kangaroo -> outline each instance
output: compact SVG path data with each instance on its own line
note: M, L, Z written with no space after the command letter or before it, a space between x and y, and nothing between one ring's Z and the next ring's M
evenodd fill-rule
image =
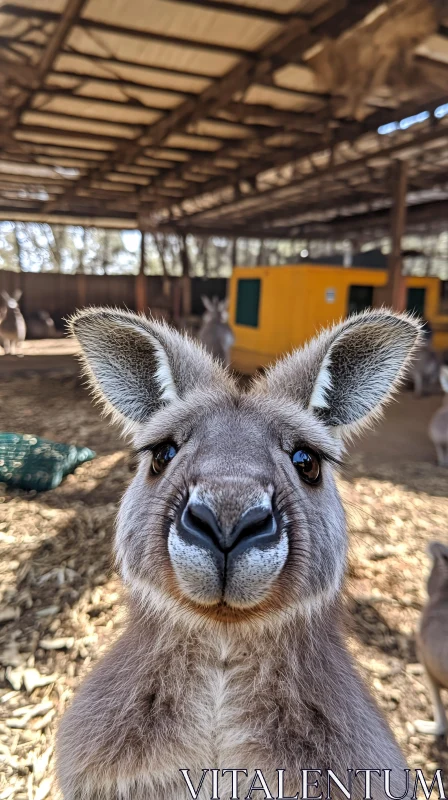
M36 312L27 319L27 329L30 337L36 339L57 338L57 333L54 322L48 311L44 310L41 310Z
M440 366L440 357L433 349L429 341L425 340L419 350L413 364L412 375L414 387L414 393L416 397L421 397L437 385Z
M228 366L230 362L230 351L234 341L234 335L228 321L227 301L219 301L216 297L211 300L205 296L202 296L202 301L206 310L203 317L203 323L198 335L199 339L205 347L213 356L221 361L224 365Z
M419 657L425 669L430 689L434 710L434 721L416 720L414 724L417 730L422 733L443 736L448 732L448 723L446 713L441 700L440 689L448 689L448 546L438 542L432 542L429 546L428 550L433 562L432 568L427 585L428 593L428 600L423 610L417 642Z
M435 447L439 466L448 467L448 366L442 366L439 375L440 383L444 392L444 399L441 407L434 414L430 422L428 431L429 436Z
M228 785L221 798L254 796L250 776L260 768L267 782L278 780L278 768L285 769L282 797L295 796L302 768L322 768L347 777L347 768L381 766L392 769L392 781L405 764L396 742L352 664L341 629L341 590L346 562L347 541L345 517L333 474L347 440L374 419L400 380L420 334L416 320L382 310L351 317L277 363L245 390L201 346L166 325L132 314L104 308L80 311L70 325L81 346L85 372L96 395L131 436L140 463L119 509L115 547L118 568L128 589L129 621L120 639L81 686L59 727L56 765L65 800L175 800L217 797L210 787L217 771L240 767L240 794ZM365 789L361 780L351 797L362 799ZM190 793L182 768L197 791Z
M2 291L1 294L6 304L6 312L0 322L0 338L2 342L5 354L16 354L17 348L25 340L26 332L26 324L18 304L22 294L21 290L16 290L11 297L6 291Z

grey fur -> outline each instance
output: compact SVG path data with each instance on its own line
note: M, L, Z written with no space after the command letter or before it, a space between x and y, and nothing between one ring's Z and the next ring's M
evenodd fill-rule
M439 370L441 365L441 359L440 354L433 349L430 343L426 341L422 343L415 357L412 369L412 375L414 386L414 392L417 397L421 397L426 393L435 389L438 385Z
M5 290L0 293L4 301L3 311L0 316L0 338L5 354L16 354L17 348L25 340L26 334L26 325L18 304L22 294L21 290L16 290L11 297Z
M31 338L36 339L56 338L58 335L52 318L48 311L44 310L39 310L29 317L27 319L27 324L28 334Z
M216 297L211 300L203 295L202 299L205 309L202 325L198 335L199 339L207 350L217 359L227 367L230 363L230 354L231 348L234 342L234 335L228 321L227 301L219 301Z
M448 366L442 366L440 370L440 383L445 397L441 406L431 418L428 431L429 437L433 443L436 451L437 459L439 466L448 467Z
M357 675L344 644L339 608L347 545L344 514L334 479L332 461L341 455L342 438L371 418L393 389L418 338L418 325L410 318L379 311L352 318L284 360L245 392L198 346L166 327L133 315L103 309L85 311L73 319L93 388L133 431L136 448L168 440L176 443L179 453L159 477L150 476L151 453L142 452L139 468L123 499L119 512L115 547L118 565L129 591L129 620L125 633L82 686L62 722L58 738L58 773L65 800L180 800L189 796L180 769L188 767L196 784L204 767L262 769L270 781L278 768L285 767L285 795L298 791L301 768L330 768L343 777L348 767L384 766L399 771L405 764L390 732ZM210 506L222 529L229 530L253 505L274 502L283 539L272 549L248 548L224 581L206 550L185 547L176 532L181 505L193 494ZM290 456L300 446L322 453L322 484L312 487L300 481ZM241 781L241 798L247 794L248 782ZM211 796L207 782L200 799ZM362 797L362 784L352 797Z
M432 542L429 547L429 553L432 559L432 567L427 586L428 592L428 600L423 610L417 640L418 650L420 661L424 665L430 689L434 710L434 722L423 720L415 720L415 726L419 732L442 736L448 732L448 721L440 694L440 689L448 689L448 546L438 542Z

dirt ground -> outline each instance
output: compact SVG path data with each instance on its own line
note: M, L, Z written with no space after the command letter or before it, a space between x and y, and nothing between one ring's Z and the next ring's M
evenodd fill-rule
M1 584L0 629L0 800L41 800L58 797L53 776L53 738L57 723L76 686L120 628L120 585L112 566L111 547L116 507L133 470L122 443L101 418L74 377L33 375L26 378L12 375L0 383L0 430L20 431L91 447L97 452L96 460L81 467L57 489L38 496L8 489L0 483L0 562ZM416 656L414 635L425 596L425 581L429 565L424 546L432 539L448 540L448 473L435 466L434 455L426 436L428 418L441 401L438 396L417 401L405 392L376 431L355 447L339 479L350 526L351 547L347 586L347 602L350 645L364 675L394 731L411 765L432 772L437 765L448 770L447 744L416 734L412 720L433 718L427 684Z

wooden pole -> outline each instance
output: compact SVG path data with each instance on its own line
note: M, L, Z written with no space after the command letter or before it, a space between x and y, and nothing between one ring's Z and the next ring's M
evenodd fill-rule
M182 313L182 278L174 278L172 282L172 293L173 315L173 322L176 327L179 327L180 325Z
M400 160L396 162L392 178L393 182L393 203L391 213L391 250L389 260L388 302L395 311L403 311L406 307L406 289L404 277L402 273L402 238L405 232L406 222L406 199L408 179L408 161Z
M231 262L232 260L232 269L236 267L237 265L237 247L238 237L234 237L232 241Z
M141 242L140 263L139 272L135 279L135 305L137 312L146 312L147 307L146 277L144 272L145 264L145 234L142 230L141 235Z
M77 272L76 275L77 301L77 308L84 308L87 304L87 282L86 275L82 272Z
M192 304L191 291L191 268L186 238L185 234L180 234L180 254L182 266L182 313L185 320L191 316L191 308Z

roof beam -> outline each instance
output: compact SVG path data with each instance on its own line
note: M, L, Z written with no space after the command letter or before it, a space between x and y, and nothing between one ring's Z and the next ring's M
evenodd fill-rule
M60 16L58 15L56 26L45 49L43 57L39 61L37 68L37 76L38 86L42 83L53 66L54 61L71 30L72 26L77 22L88 0L68 0ZM4 6L3 11L6 11Z
M21 147L13 148L5 153L5 157L10 158L11 152L15 155L19 154L24 156L27 161L30 156L48 155L56 158L61 157L65 158L71 156L86 159L90 161L100 161L106 159L109 154L107 150L88 149L84 148L80 145L75 146L68 144L49 144L20 140L15 143Z
M237 57L251 56L250 51L243 49L230 47L209 42L161 33L155 33L148 30L126 27L84 18L79 19L79 12L70 22L63 40L75 25L84 30L121 36L142 41L151 41L173 45L179 47ZM14 4L7 4L1 7L1 12L20 18L36 18L48 21L60 20L59 15L55 12L42 10L34 7L31 8ZM79 4L83 7L88 0L69 0L69 4Z
M81 87L86 83L96 83L107 87L116 86L126 92L127 89L134 89L146 91L156 94L163 95L176 95L182 98L189 97L197 97L197 93L183 90L179 90L168 87L155 86L129 79L124 79L117 76L106 77L102 76L95 76L94 74L83 71L76 72L58 71L54 71L51 75L58 78L75 80L79 82L79 87L74 87L77 89ZM57 86L55 82L49 82L47 78L44 91ZM82 95L76 95L76 96L99 100L104 99L94 95ZM143 102L139 102L140 107L146 107ZM2 62L0 62L0 71L2 68ZM159 110L167 110L163 108Z
M261 125L275 129L278 124L288 130L303 130L304 126L308 129L310 125L314 130L323 128L324 122L320 122L316 114L312 114L308 112L293 111L277 109L268 105L258 104L251 104L239 101L230 101L223 110L218 112L222 116L215 116L214 120L240 124ZM254 118L250 123L245 122L249 118ZM229 113L232 118L228 118ZM270 119L273 124L269 124Z
M28 124L17 127L17 131L23 133L32 133L51 137L52 136L64 137L65 139L72 138L81 139L86 142L99 140L103 142L114 143L123 141L123 137L115 137L111 134L97 134L89 132L66 129L59 129L48 126L43 126L33 123L32 125ZM18 137L16 141L20 142L50 146L66 146L72 148L78 146L71 144L63 145L59 143L54 143L50 141L46 142L37 142L33 140L25 139L21 139ZM91 151L97 148L89 148ZM132 142L131 139L126 141ZM110 150L110 155L113 153Z
M178 69L173 66L169 68L163 66L155 65L142 64L138 62L123 60L116 58L95 55L76 50L71 46L67 46L61 50L61 55L65 55L83 60L87 60L93 63L98 63L102 69L108 69L111 64L117 68L127 68L143 70L154 71L169 75L189 78L197 78L203 80L213 80L217 77L212 73L205 73L187 69L189 68Z
M53 67L54 62L69 33L81 14L88 0L67 0L66 5L61 15L57 14L52 14L52 20L57 23L44 50L43 55L34 69L34 74L31 85L31 89L39 87ZM14 16L21 15L15 13L21 10L19 6L2 5L1 12L11 14ZM32 9L27 9L27 16L36 17L40 17L42 15Z
M203 9L226 13L230 15L256 19L264 21L283 24L289 21L300 17L299 13L281 13L267 9L228 2L221 0L175 0L176 4L181 4Z
M75 100L84 101L88 103L96 102L100 105L115 107L116 109L125 111L126 108L131 108L143 111L153 112L159 114L163 114L168 109L158 106L154 106L148 105L134 98L130 98L122 101L88 94L80 94L76 91L46 86L39 90L38 95L46 95L49 99L53 98L67 100ZM48 108L43 104L30 106L29 110L58 114L59 112ZM140 125L143 123L135 123L124 120L118 120L107 118L102 118L103 122L114 124ZM95 119L89 115L88 117L75 113L74 116L79 116L80 119Z

